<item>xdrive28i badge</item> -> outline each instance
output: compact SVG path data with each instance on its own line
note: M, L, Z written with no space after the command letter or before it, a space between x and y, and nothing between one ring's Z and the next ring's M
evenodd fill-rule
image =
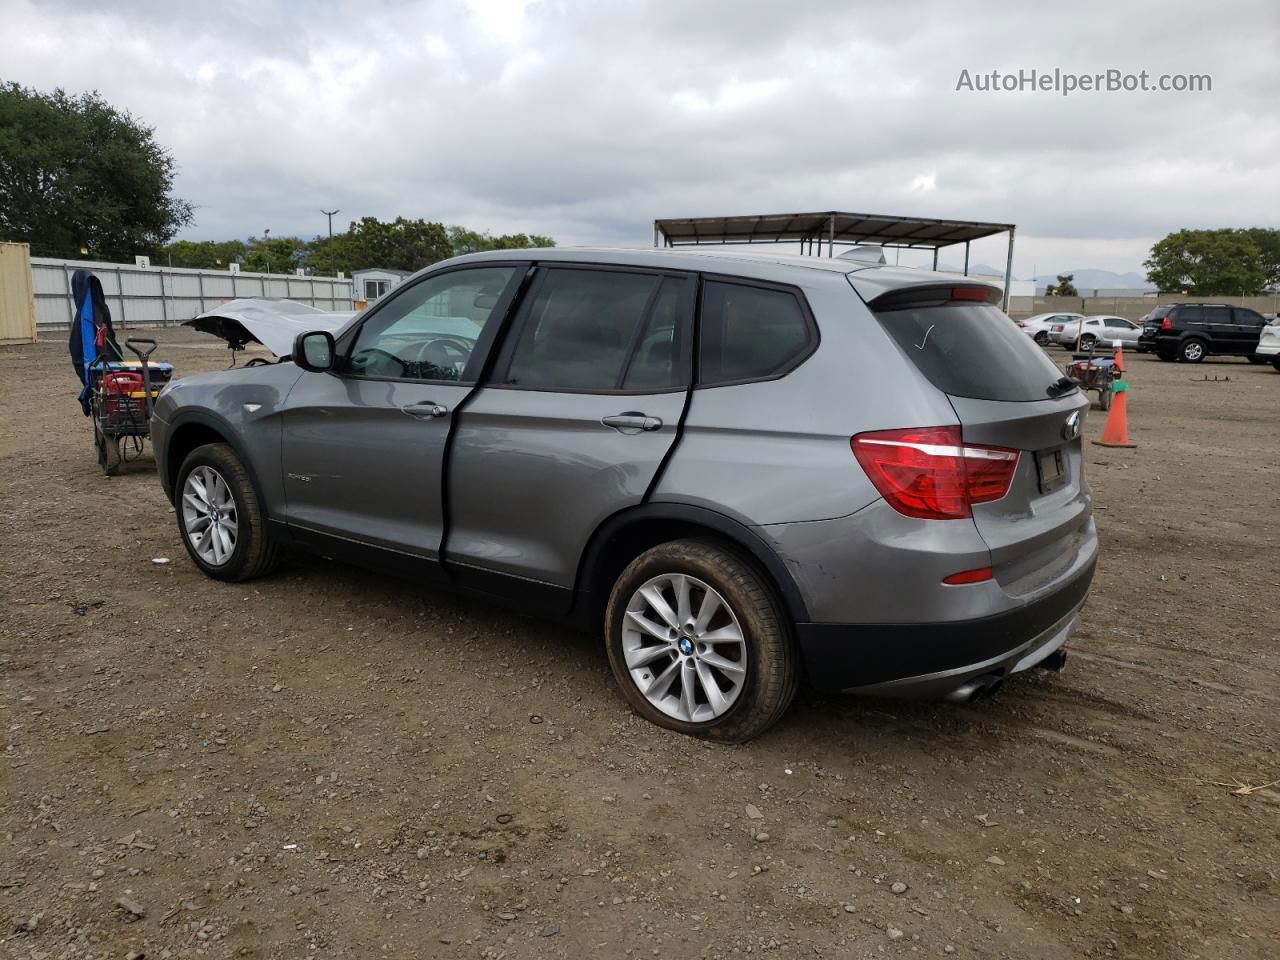
M1079 437L1081 433L1081 418L1079 410L1070 414L1065 421L1062 428L1062 435L1064 440L1069 441L1073 440Z

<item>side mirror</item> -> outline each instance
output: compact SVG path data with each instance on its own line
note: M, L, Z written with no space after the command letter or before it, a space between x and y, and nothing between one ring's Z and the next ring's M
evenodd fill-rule
M292 354L293 361L302 369L312 372L326 372L334 367L336 349L334 337L328 331L314 331L300 334L295 339Z

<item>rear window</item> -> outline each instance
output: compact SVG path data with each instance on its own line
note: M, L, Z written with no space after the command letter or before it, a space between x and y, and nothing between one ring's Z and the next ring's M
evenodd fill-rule
M953 396L1000 401L1026 401L1048 399L1048 388L1062 377L1062 373L1043 353L999 308L986 303L951 303L910 306L877 311L874 315L907 356L938 389Z

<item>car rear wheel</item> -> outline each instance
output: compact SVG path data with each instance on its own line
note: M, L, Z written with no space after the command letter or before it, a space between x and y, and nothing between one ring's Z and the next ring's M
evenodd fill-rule
M191 558L208 577L226 581L243 581L267 574L278 564L278 547L270 541L259 502L246 468L229 445L219 443L199 446L187 456L179 470L176 487L177 495L176 511L180 535Z
M741 557L712 540L689 539L660 544L641 555L623 571L612 590L606 612L606 639L611 667L628 703L638 714L661 726L687 734L724 742L746 742L772 726L792 703L799 681L800 663L780 605L768 583Z
M1096 344L1096 337L1091 334L1086 334L1080 338L1079 346L1081 351L1087 351L1093 349Z
M1247 355L1248 362L1252 364L1264 364L1268 362L1267 358L1255 354Z
M1190 362L1197 363L1203 360L1206 354L1205 345L1203 341L1196 339L1188 339L1183 342L1179 350L1179 357L1186 362Z
M1280 356L1275 356L1271 361L1272 365L1276 372L1280 372Z
M1175 352L1164 350L1158 350L1157 355L1158 359L1165 362L1171 362L1176 360L1177 356Z

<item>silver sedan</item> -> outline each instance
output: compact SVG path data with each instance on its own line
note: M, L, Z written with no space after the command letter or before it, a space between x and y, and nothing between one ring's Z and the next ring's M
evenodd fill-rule
M1124 347L1136 348L1142 330L1140 326L1122 317L1106 315L1084 317L1077 321L1053 324L1048 332L1050 341L1068 349L1074 349L1078 340L1080 350L1088 350L1092 344L1102 348L1110 347L1114 341L1120 341Z

